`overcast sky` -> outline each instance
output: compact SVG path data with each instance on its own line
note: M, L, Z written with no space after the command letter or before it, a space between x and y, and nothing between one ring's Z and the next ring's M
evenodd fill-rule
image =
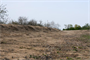
M60 29L64 28L65 27L64 24L70 24L74 25L77 24L81 26L85 25L86 23L90 23L90 17L89 19L90 15L90 0L0 0L1 5L2 4L6 4L6 7L8 11L9 17L9 18L17 21L19 16L24 16L28 18L28 20L34 19L38 21L42 20L43 22L44 23L48 21L49 22L54 21L54 22L59 24L60 25Z

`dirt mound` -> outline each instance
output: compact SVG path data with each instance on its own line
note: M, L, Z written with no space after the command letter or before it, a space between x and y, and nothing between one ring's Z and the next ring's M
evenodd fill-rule
M3 31L11 31L9 32L18 31L41 31L45 32L52 31L61 31L59 30L54 28L50 28L37 26L25 25L17 25L9 24L11 25L7 24L0 24L0 30Z
M0 31L1 29L0 34L0 60L90 60L90 54L87 53L90 53L90 31L88 30L74 30L58 31L60 30L44 27L37 26L23 25L25 26L21 25L7 25L4 24L0 25ZM38 31L40 32L37 32Z

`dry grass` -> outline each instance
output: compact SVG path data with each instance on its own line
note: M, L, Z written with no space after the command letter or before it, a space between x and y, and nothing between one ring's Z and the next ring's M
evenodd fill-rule
M90 49L90 37L89 33L90 34L89 30L83 30L79 31L81 30L74 31L76 30L72 31L60 31L53 29L48 29L43 27L43 29L40 28L42 27L35 27L31 26L36 30L31 30L31 27L30 29L27 27L29 30L23 30L23 32L21 31L20 30L21 29L16 26L15 26L18 30L14 30L10 28L9 30L6 28L4 27L8 27L9 29L9 26L3 25L1 32L0 39L0 60L15 60L13 59L20 60L89 60L90 58L90 53L89 55ZM39 28L39 32L38 30ZM4 30L5 29L7 30ZM43 30L44 29L46 30Z

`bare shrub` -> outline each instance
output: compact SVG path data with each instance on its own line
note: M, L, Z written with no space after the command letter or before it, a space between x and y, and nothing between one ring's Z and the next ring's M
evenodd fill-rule
M54 28L59 29L59 26L61 25L54 23L56 22L51 21L53 22L48 22L44 24L44 26L50 28Z
M29 21L28 24L29 25L34 25L34 26L38 25L36 20L33 20L33 19Z
M19 24L22 25L26 25L27 23L27 18L25 17L21 17L21 15L18 19Z
M18 22L13 20L8 23L9 24L13 24L18 25L20 23Z

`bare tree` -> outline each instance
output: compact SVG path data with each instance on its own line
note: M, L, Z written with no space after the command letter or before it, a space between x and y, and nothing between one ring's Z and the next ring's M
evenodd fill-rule
M8 16L7 11L5 6L7 5L2 5L4 4L0 5L0 24L5 24L6 23L8 19L7 16Z

